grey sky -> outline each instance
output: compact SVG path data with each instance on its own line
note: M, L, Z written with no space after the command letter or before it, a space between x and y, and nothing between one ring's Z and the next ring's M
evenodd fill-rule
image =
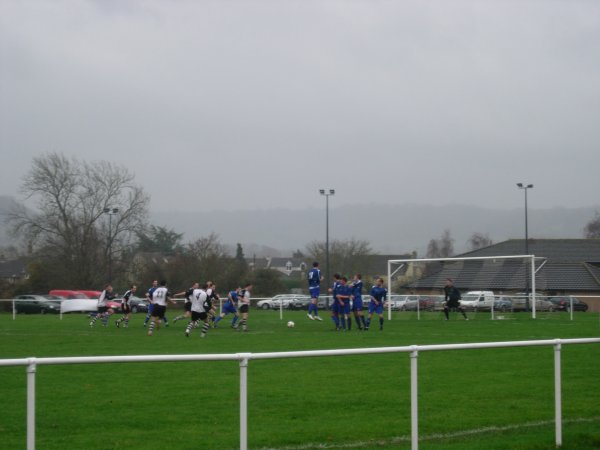
M562 1L274 1L75 1L0 0L0 144L2 160L1 195L15 195L33 157L52 150L89 160L108 160L130 167L152 198L152 210L287 208L323 207L318 188L336 187L335 204L368 203L462 204L506 208L521 207L524 195L514 185L519 181L536 184L530 195L531 207L600 205L600 1Z

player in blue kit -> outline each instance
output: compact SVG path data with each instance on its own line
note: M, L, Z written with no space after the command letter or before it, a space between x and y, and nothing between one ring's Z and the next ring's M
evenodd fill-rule
M372 288L370 293L371 299L369 306L369 313L368 318L366 324L365 330L369 330L370 325L373 314L376 313L379 315L380 330L383 330L384 317L383 316L383 305L387 297L387 289L383 287L384 281L382 278L378 278L375 285Z
M362 293L363 285L362 278L361 274L356 274L353 281L351 285L352 289L352 310L358 329L361 330L366 327L365 316L364 318L363 307Z
M336 326L336 330L340 329L339 311L340 307L337 297L337 291L341 283L340 280L341 276L337 272L334 276L334 282L332 286L329 291L332 295L332 303L330 307L331 313L331 317L333 321Z
M308 318L312 320L322 320L318 313L318 298L320 294L320 282L324 279L319 268L319 262L313 262L313 268L308 272L307 277L309 289L311 300L308 306Z
M222 311L219 316L216 317L214 323L214 328L218 327L217 325L219 321L223 319L226 315L230 313L235 314L231 323L231 327L234 328L236 327L236 323L239 318L239 314L237 309L238 297L241 291L241 287L236 288L238 289L233 290L228 293L227 299L222 308Z
M344 330L349 329L350 331L352 322L350 316L351 307L350 303L351 301L352 289L347 283L347 277L342 277L339 285L337 289L337 297L339 305L339 312L341 324L341 328Z

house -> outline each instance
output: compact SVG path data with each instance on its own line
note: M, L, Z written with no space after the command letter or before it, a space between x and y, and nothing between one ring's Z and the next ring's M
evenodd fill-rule
M537 256L535 277L536 291L551 295L599 296L586 303L600 305L600 239L530 239L528 243L529 254ZM437 262L429 265L427 275L414 282L408 283L402 287L415 292L439 293L444 286L446 278L452 278L456 287L462 290L492 290L499 293L509 293L522 292L527 288L530 277L530 261L506 259L490 260L482 260ZM500 243L459 255L457 257L480 257L522 255L526 252L524 239L512 239Z
M5 260L1 259L0 262L0 279L9 283L13 284L29 279L29 274L27 268L27 264L21 260Z

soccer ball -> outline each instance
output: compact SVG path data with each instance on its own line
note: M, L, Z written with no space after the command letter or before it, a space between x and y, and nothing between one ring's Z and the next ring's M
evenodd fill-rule
M295 323L292 321L288 321L287 323L287 327L289 328L293 328L295 327Z

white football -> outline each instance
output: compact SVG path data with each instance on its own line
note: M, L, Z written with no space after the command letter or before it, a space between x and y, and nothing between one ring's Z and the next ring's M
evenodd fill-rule
M295 325L296 324L292 321L288 321L287 323L287 327L289 328L293 328Z

